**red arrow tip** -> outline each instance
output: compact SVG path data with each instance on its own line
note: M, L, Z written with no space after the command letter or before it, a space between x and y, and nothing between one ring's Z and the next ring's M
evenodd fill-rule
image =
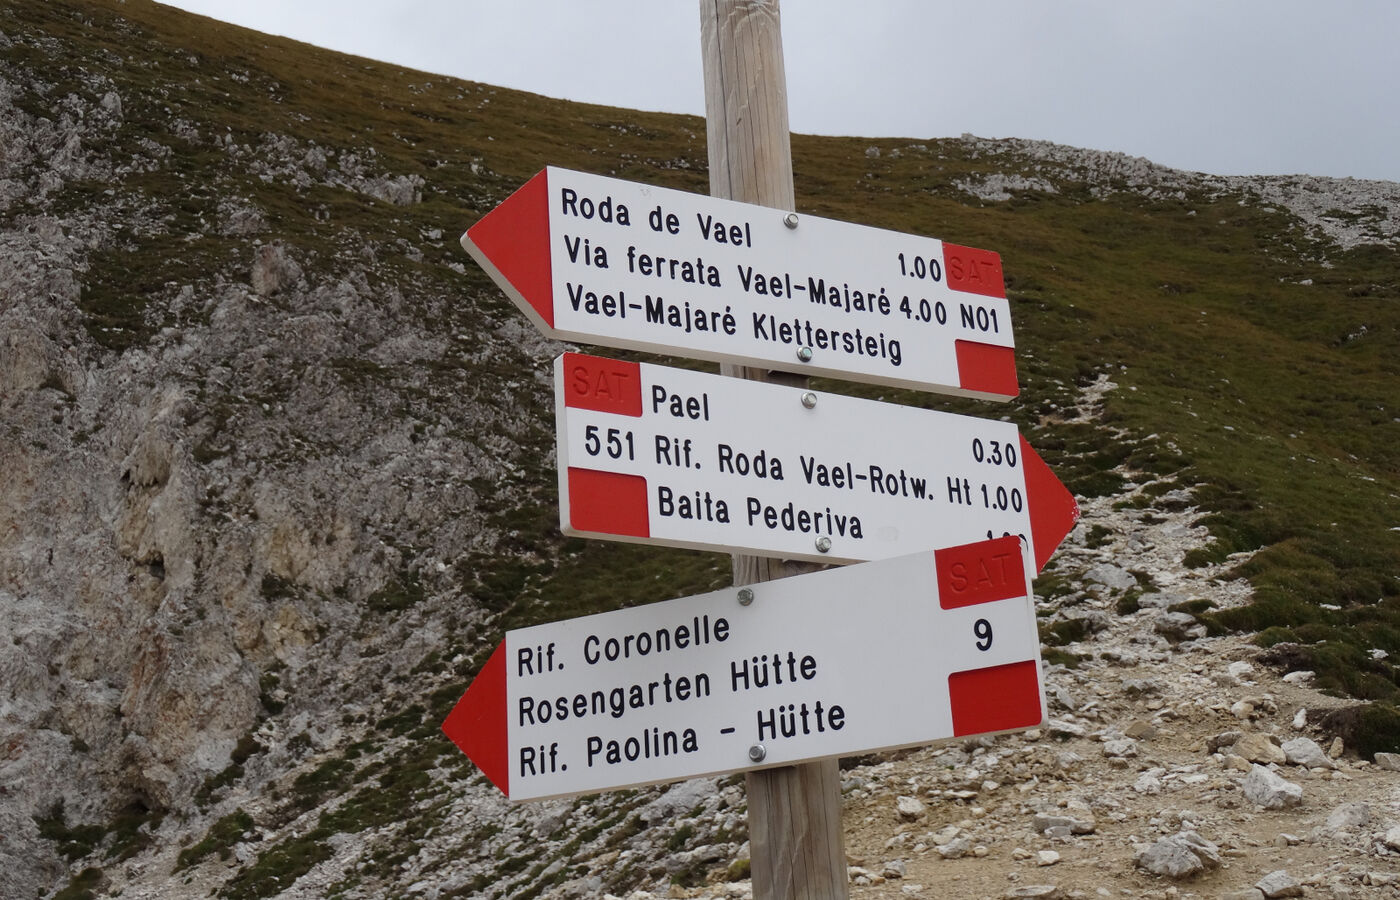
M536 313L550 329L554 324L549 236L547 169L540 172L469 229L462 239L463 245L522 309Z
M1073 528L1080 517L1080 511L1076 499L1044 462L1022 435L1020 439L1037 572L1041 571L1050 557Z
M509 772L506 697L506 649L502 640L442 725L443 733L459 747L502 792L509 796Z

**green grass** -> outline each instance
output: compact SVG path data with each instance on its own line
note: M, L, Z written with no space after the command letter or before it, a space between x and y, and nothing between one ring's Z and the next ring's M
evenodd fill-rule
M53 895L52 900L93 900L96 896L96 891L102 882L103 874L99 868L90 867L83 870L72 878L68 885Z
M70 862L85 858L94 851L106 834L106 829L99 825L68 825L63 804L59 802L46 815L34 817L40 836L55 843L57 852Z
M367 610L373 614L384 614L404 611L421 601L425 595L417 573L404 568L384 587L372 594L366 601Z
M233 846L251 832L254 826L254 821L250 815L240 808L216 821L210 828L203 839L180 852L177 861L176 872L196 864L211 854L217 854L220 859L226 860L230 858Z
M54 843L56 851L71 863L86 858L101 849L103 860L125 861L151 844L150 831L158 827L164 816L163 812L150 809L142 802L132 802L120 809L109 822L102 824L68 824L64 806L60 800L45 814L34 818L41 837Z

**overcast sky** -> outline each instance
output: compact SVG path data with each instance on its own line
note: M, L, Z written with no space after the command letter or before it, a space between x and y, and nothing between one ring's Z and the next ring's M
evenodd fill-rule
M1141 156L1171 167L1220 174L1308 174L1400 180L1400 3L1393 0L997 0L955 3L937 0L786 0L781 5L791 126L799 133L926 138L960 135L1033 138ZM704 115L698 0L176 0L171 4L259 30L436 73L598 104Z

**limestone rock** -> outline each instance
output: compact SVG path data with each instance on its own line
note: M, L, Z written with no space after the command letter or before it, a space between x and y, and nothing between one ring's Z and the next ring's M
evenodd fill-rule
M1299 805L1302 801L1303 791L1300 786L1284 779L1268 768L1255 764L1243 782L1242 789L1245 796L1250 802L1264 809L1280 809Z
M1102 610L1073 607L1062 612L1060 617L1066 621L1082 622L1089 634L1097 634L1107 631L1111 626L1112 620L1108 614Z
M666 821L680 815L700 805L715 793L715 782L710 779L695 779L676 783L668 787L659 797L642 807L638 812L641 819L649 824L654 824Z
M1372 820L1372 814L1369 804L1362 802L1355 802L1340 805L1329 814L1324 826L1327 833L1334 833L1344 830L1352 830L1362 828L1370 824Z
M1138 604L1142 608L1166 609L1172 606L1185 602L1189 599L1182 595L1166 592L1148 592L1139 597Z
M897 812L900 818L909 821L917 820L925 815L927 809L922 802L913 796L899 796L897 800Z
M1012 888L1002 896L1008 900L1059 900L1065 896L1062 889L1054 885L1023 885Z
M1239 740L1235 742L1232 748L1233 753L1251 762L1266 765L1271 763L1278 764L1283 764L1287 762L1287 757L1285 753L1268 735L1257 733L1248 733L1241 736Z
M368 195L392 204L402 206L413 205L422 201L422 189L425 183L423 177L416 175L384 177L365 182L362 189Z
M1131 788L1139 794L1151 795L1161 793L1163 786L1160 775L1165 774L1165 770L1158 768L1140 774Z
M1163 612L1153 619L1153 630L1169 640L1180 641L1186 640L1192 636L1198 625L1194 616L1183 612Z
M1400 754L1385 752L1377 752L1374 757L1375 764L1380 768L1389 771L1393 771L1400 772Z
M1243 660L1231 662L1227 667L1227 672L1229 676L1240 682L1245 681L1254 671L1254 666L1250 663Z
M935 850L942 859L958 859L966 856L972 848L972 843L970 838L966 836L958 836L947 842L936 846Z
M1227 731L1212 736L1207 742L1207 752L1212 754L1218 752L1224 748L1231 748L1240 740L1243 735L1241 731Z
M267 229L268 225L264 216L258 209L248 206L237 206L230 204L226 204L220 209L222 221L220 229L221 233L227 236L244 236L256 234Z
M1183 831L1158 841L1136 855L1134 864L1153 874L1177 880L1188 878L1219 867L1221 863L1219 847L1193 831Z
M1283 742L1281 749L1285 756L1288 764L1304 766L1310 768L1332 768L1332 761L1316 742L1306 737L1297 737Z
M1043 813L1035 815L1032 824L1033 829L1039 833L1054 832L1065 836L1090 834L1095 831L1096 821L1092 810L1081 801L1070 801L1066 806L1065 814Z
M1105 563L1093 567L1084 573L1084 580L1118 592L1125 592L1138 586L1137 580L1129 571L1111 564Z
M1255 887L1263 893L1268 900L1304 896L1304 887L1284 870L1276 870L1266 875L1255 883Z
M1136 740L1148 740L1156 736L1158 728L1149 722L1141 720L1135 720L1123 729L1126 737Z
M256 249L250 277L253 291L260 296L270 296L295 287L302 275L301 267L294 261L281 244L264 244Z
M1083 737L1087 732L1085 728L1067 718L1063 719L1047 719L1046 730L1054 737Z
M122 102L120 96L114 91L108 91L101 99L100 104L102 108L114 118L120 119L122 115Z
M1126 738L1108 740L1103 743L1102 753L1105 757L1130 758L1138 756L1138 748L1137 741Z

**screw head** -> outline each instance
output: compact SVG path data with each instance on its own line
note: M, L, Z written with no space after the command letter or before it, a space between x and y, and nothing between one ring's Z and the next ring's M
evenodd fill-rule
M814 393L809 391L803 393L801 400L803 406L808 409L814 408L817 404L817 395Z
M753 744L748 750L748 756L751 761L757 763L762 761L766 756L766 750L762 744Z
M747 606L753 603L754 597L754 592L749 588L745 587L740 589L737 594L738 603L742 606Z
M825 535L816 540L815 545L818 552L827 553L831 549L832 543L831 539Z
M788 212L784 217L783 222L786 227L790 229L795 229L798 225L798 215L794 212Z
M796 352L797 359L802 362L810 362L813 357L813 350L809 347L800 347Z

